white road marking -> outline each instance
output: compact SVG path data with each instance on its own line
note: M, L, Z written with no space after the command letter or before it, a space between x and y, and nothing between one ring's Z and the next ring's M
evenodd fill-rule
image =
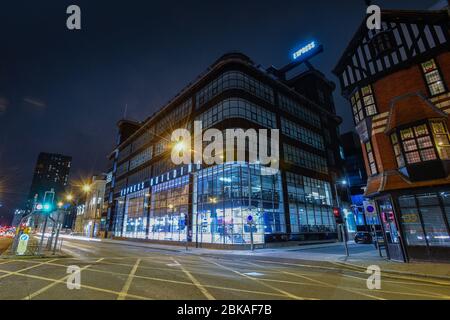
M244 273L244 274L249 276L256 277L264 276L264 274L256 272L251 272L247 273Z

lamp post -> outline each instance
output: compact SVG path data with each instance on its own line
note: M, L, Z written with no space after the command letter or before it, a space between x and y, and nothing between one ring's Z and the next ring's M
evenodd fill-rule
M346 223L346 217L343 217L343 219L344 223L338 225L340 231L343 239L346 257L347 256L348 258L349 254L348 244L347 241L348 241ZM339 214L341 214L341 203L340 198L337 187L338 184L345 186L348 184L347 180L343 180L341 181L336 181L334 185L336 196L336 200L339 210Z

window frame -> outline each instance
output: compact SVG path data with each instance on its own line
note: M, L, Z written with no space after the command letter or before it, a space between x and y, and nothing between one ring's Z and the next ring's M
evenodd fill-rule
M449 143L446 147L450 148L450 136L445 121L430 120L432 121L423 121L414 123L407 126L403 126L398 128L389 135L396 160L399 155L396 154L395 148L396 144L400 147L401 155L403 159L404 165L400 166L397 159L397 164L399 169L410 166L418 165L423 163L437 161L445 161L450 159L443 159L437 146L436 135L434 132L433 123L442 123L445 131L447 132L440 135L447 135ZM422 147L420 146L419 139L428 137L432 144L432 146ZM420 161L416 162L409 162L407 154L415 153L414 152L418 153ZM428 150L433 150L436 159L424 159L423 152ZM426 127L427 133L423 135L418 135L415 129L422 126ZM405 142L414 141L416 149L406 150ZM401 133L407 130L410 130L412 135L410 138L403 138ZM393 136L397 136L397 143L394 143Z
M424 61L420 63L420 70L425 84L427 88L428 93L430 97L436 97L440 95L444 94L448 92L448 88L445 81L444 80L443 74L442 74L440 65L438 63L435 58L431 58L431 59ZM430 87L434 84L439 83L437 82L441 82L443 86L444 90L443 92L435 94L434 95ZM436 71L439 76L440 80L429 83L427 77L427 75L432 73ZM428 63L431 62L435 65L435 69L434 69L430 71L425 71L424 64Z
M384 30L374 35L370 40L369 45L370 51L372 55L375 59L380 59L389 54L395 51L396 43L392 30ZM387 47L380 50L379 44ZM380 44L380 38L382 41ZM387 43L390 46L386 46Z
M379 113L377 102L373 86L370 84L360 88L356 88L350 98L350 103L352 108L352 112L353 118L355 125L357 125L368 117L372 117L378 115ZM365 100L371 96L372 103L366 105ZM375 110L375 112L370 114L368 112L369 107L373 107ZM364 93L368 87L369 93Z
M371 177L376 175L379 174L379 171L377 162L376 157L374 151L373 144L371 139L367 140L369 141L364 142L364 149L366 154L368 165L368 169L369 169L368 173L369 173ZM369 154L372 154L373 161L370 160L371 156L370 158ZM368 145L370 145L370 153L368 150ZM372 169L373 167L371 166L374 166L375 170L375 173Z

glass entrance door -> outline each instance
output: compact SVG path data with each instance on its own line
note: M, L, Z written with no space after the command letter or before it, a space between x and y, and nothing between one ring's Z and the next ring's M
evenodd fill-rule
M403 262L405 261L397 221L395 217L394 211L391 200L388 198L377 201L379 208L380 216L385 238L386 244L390 259Z

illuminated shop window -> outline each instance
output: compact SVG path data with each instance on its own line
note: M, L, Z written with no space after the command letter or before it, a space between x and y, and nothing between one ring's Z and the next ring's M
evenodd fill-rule
M331 188L328 182L307 177L289 172L286 173L291 229L292 233L325 232L336 232L335 220L333 214Z
M360 90L356 91L351 98L352 108L356 125L366 117L374 116L378 113L373 92L371 85L364 87Z
M400 218L407 245L411 246L446 247L450 247L450 236L448 228L445 222L445 215L449 216L449 205L450 199L448 190L444 192L420 194L414 195L406 195L399 197Z
M436 64L434 59L429 60L429 61L422 63L422 68L425 78L428 87L431 95L433 96L446 92L446 89L438 68Z
M376 175L378 172L375 158L373 150L372 144L370 141L365 144L367 156L369 162L369 166L371 175Z

